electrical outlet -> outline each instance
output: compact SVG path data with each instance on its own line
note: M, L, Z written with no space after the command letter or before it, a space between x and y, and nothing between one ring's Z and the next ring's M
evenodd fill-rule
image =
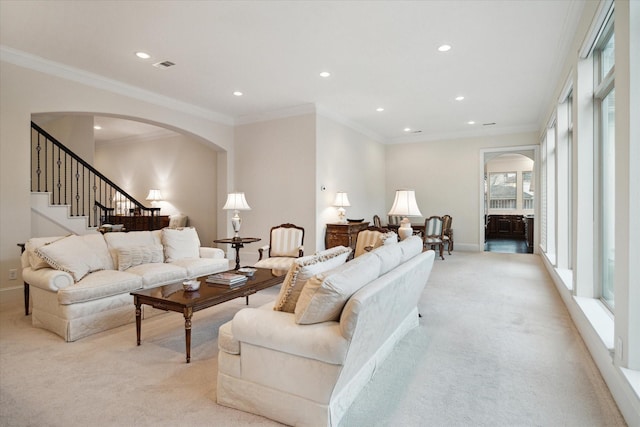
M10 269L9 272L9 280L16 280L17 278L17 270L15 269Z

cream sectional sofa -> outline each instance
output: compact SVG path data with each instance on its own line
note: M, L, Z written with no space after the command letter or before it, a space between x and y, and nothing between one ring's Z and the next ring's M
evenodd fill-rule
M217 402L222 405L261 415L288 425L303 426L336 426L355 399L399 340L419 323L417 303L429 277L434 259L434 251L423 251L421 238L413 236L399 243L382 246L329 270L324 270L311 260L306 267L299 262L292 266L282 286L278 300L258 308L246 308L239 311L232 320L220 327L217 387ZM304 271L310 267L317 271Z
M28 240L22 257L23 279L29 285L32 303L32 324L54 332L68 341L74 341L89 335L135 321L135 310L130 292L141 289L151 288L230 269L229 264L222 249L202 247L195 228L166 229L151 231L120 232L38 238Z

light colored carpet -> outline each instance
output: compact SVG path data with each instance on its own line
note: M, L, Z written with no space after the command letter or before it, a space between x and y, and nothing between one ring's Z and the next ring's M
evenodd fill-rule
M624 421L537 255L455 252L444 261L436 260L430 280L418 306L423 316L419 325L399 344L360 395L343 420L341 426L625 426ZM185 364L183 317L173 312L142 321L142 346L136 347L134 323L69 344L49 332L31 327L29 316L25 318L18 292L11 299L4 292L0 307L0 426L164 426L175 425L208 426L280 425L258 416L216 405L217 329L245 305L243 298L194 314L191 364ZM276 298L278 287L251 296L252 307Z

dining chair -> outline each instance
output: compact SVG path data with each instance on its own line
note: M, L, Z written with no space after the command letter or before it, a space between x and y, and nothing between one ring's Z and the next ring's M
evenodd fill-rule
M437 246L439 249L439 254L442 260L444 260L443 251L444 253L443 225L443 221L442 217L438 216L431 216L425 220L425 230L423 236L424 247L430 249L435 249Z
M452 224L452 217L448 214L442 216L443 222L443 241L447 246L447 251L450 256L454 246L453 237L453 230L451 226Z

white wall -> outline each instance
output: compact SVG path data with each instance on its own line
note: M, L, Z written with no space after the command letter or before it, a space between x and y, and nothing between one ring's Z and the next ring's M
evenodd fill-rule
M305 228L305 254L311 254L316 246L315 226L316 222L315 209L315 113L239 125L235 129L235 186L230 190L244 192L251 211L241 211L240 215L243 221L240 236L262 238L261 242L248 245L242 250L243 262L257 262L257 248L269 244L269 232L271 227L284 223L293 223ZM228 212L227 233L220 233L220 238L233 236L230 224L231 212Z
M217 165L216 152L212 146L182 135L175 135L159 139L97 144L95 154L95 167L129 194L146 206L161 208L160 215L170 215L184 212L189 218L189 225L196 228L203 246L213 246L213 240L217 238L217 216L225 214L217 211ZM161 190L164 200L153 204L145 200L148 192L152 188Z
M30 127L31 115L35 113L61 112L74 113L80 112L136 118L149 123L156 124L187 133L192 137L210 144L219 150L232 151L233 137L233 127L215 122L203 111L190 112L174 103L160 103L144 101L139 93L135 97L127 96L122 88L115 91L98 88L109 84L84 74L80 77L70 74L69 78L57 77L71 72L67 69L63 70L50 63L37 63L38 69L51 69L51 75L16 64L29 59L11 57L3 52L0 70L0 168L0 289L23 286L20 274L17 280L8 281L8 269L16 269L20 272L19 248L15 245L33 236L31 230L30 191ZM226 186L233 171L225 168L218 176L218 185Z
M333 206L336 192L341 191L347 192L351 206L346 208L347 218L358 219L362 218L372 223L373 215L377 214L383 218L386 213L384 201L385 189L385 150L384 145L351 128L319 114L317 120L317 135L316 154L317 176L315 189L317 196L317 241L316 250L324 249L325 224L338 221L337 208ZM323 185L327 190L322 190Z
M479 241L479 219L485 214L480 210L479 201L480 178L483 174L478 165L482 164L480 150L495 148L538 144L537 133L523 133L521 134L489 136L454 140L398 144L386 146L387 169L386 174L386 197L385 210L389 210L394 200L395 190L406 188L415 190L418 205L424 217L411 219L413 223L424 222L425 216L450 214L453 219L452 225L455 235L455 247L462 250L482 250L484 242Z

